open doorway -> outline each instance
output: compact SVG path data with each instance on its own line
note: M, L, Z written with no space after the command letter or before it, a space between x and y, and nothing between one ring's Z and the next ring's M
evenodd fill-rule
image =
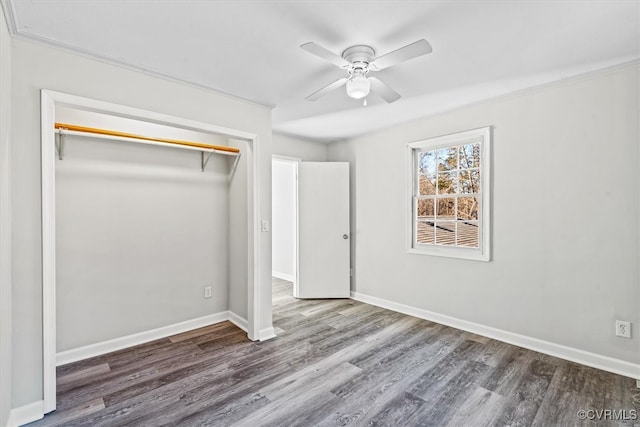
M326 298L350 298L350 244L349 195L349 164L344 162L302 162L297 159L274 157L272 162L272 275L276 278L292 283L292 293L295 298L309 299Z
M297 178L300 159L274 156L272 162L272 276L293 283L293 296L297 296L298 272L298 197Z

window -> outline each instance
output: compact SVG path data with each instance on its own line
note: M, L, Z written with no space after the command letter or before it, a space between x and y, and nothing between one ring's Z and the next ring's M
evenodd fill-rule
M490 196L490 127L483 128L409 143L408 148L411 196L410 200L411 226L409 252L487 261L490 257L490 222L489 218Z

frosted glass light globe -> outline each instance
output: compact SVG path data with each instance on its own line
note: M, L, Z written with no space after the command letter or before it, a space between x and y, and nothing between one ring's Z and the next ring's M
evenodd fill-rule
M367 96L369 94L371 85L368 79L365 75L359 74L349 79L346 85L346 91L349 97L356 99L360 99Z

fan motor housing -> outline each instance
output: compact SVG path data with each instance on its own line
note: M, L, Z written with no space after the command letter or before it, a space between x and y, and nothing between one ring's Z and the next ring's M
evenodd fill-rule
M372 62L375 57L375 52L373 48L369 46L365 45L354 45L344 50L342 54L342 58L351 63L363 63L368 64Z

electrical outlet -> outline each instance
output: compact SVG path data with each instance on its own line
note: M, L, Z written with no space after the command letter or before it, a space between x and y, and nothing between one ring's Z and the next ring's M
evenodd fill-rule
M210 286L208 286L204 288L204 298L211 298L212 296L212 287Z
M622 337L627 338L631 338L631 323L626 321L624 321L616 320L615 326L616 330L616 335Z

